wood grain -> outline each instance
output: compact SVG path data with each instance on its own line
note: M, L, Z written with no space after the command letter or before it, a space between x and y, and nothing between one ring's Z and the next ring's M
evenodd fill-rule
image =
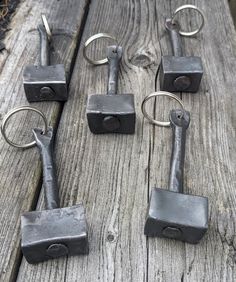
M187 138L185 173L185 193L207 196L209 200L209 229L206 235L198 245L191 245L171 240L155 238L147 239L143 234L143 230L148 199L152 187L167 188L171 147L171 129L151 126L142 116L140 106L144 97L155 90L159 89L157 74L161 56L171 51L167 33L164 28L164 19L169 16L174 9L187 2L181 0L157 1L98 1L92 0L82 39L83 43L90 36L98 32L106 32L117 37L124 49L119 84L119 93L134 93L137 113L136 135L94 135L89 131L85 114L87 94L106 93L107 66L92 67L83 58L81 44L73 73L70 89L70 99L64 106L57 134L55 153L59 179L61 202L63 206L70 206L82 201L86 209L89 230L90 252L88 256L82 256L63 258L32 266L23 259L19 270L18 281L174 281L236 281L235 262L236 262L235 211L236 199L234 185L236 181L234 172L236 148L235 139L236 135L235 94L234 96L236 67L235 58L236 36L228 5L227 0L203 1L197 0L188 2L201 8L206 16L206 24L202 32L193 38L182 38L186 55L198 55L202 57L205 74L198 94L181 94L187 110L191 111L191 122ZM18 161L18 167L12 166L20 152L7 148L1 155L7 167L2 178L2 183L10 181L9 188L25 187L23 171L29 170L28 163ZM153 106L149 105L149 110L154 112L156 118L165 119L173 105L171 101L159 98ZM32 198L25 199L26 191L21 189L21 193L10 208L25 204L26 210ZM91 55L100 56L108 42L100 41L91 48ZM28 175L26 180L31 188L40 185L38 172L35 168L33 178ZM191 19L182 16L181 22L186 21L192 28L198 17L191 13ZM31 167L37 157L29 152L27 156ZM37 208L43 208L42 194L40 195ZM8 207L9 195L2 188ZM0 230L15 228L7 221L8 225ZM15 207L11 220L15 220ZM12 156L5 159L10 150ZM3 232L3 239L8 237Z
M160 52L157 35L157 19L155 15L155 2L131 1L117 1L115 5L109 1L92 1L82 40L84 42L90 36L98 32L106 32L117 37L124 49L119 82L119 93L134 93L137 113L137 123L135 135L94 135L89 131L85 114L87 95L95 93L105 93L107 80L107 66L93 67L86 62L82 55L82 48L80 48L70 87L70 99L64 108L57 135L56 156L61 193L61 203L65 206L83 202L86 209L89 230L90 252L88 256L78 256L46 263L35 266L29 265L23 260L17 281L23 281L44 280L44 268L52 266L48 280L60 281L60 277L55 276L59 267L65 275L64 281L145 281L147 277L147 242L143 233L144 219L146 210L147 198L149 154L150 126L143 127L143 119L141 114L140 105L143 98L155 89L155 77L158 66L155 59L160 57ZM95 55L100 56L108 42L100 41L96 45L97 51ZM93 55L94 46L89 54Z
M191 120L187 140L185 172L185 193L205 196L209 197L209 229L206 235L198 245L193 245L162 239L149 239L149 281L236 281L235 270L235 210L236 200L234 187L235 179L234 167L235 157L235 113L234 106L236 101L233 89L235 89L235 31L230 14L227 1L206 2L202 1L190 1L204 11L206 18L206 24L202 32L193 38L183 38L184 47L187 55L200 55L203 61L204 69L204 75L200 90L197 94L183 94L182 98L185 106L191 113ZM160 136L161 142L156 138L152 141L153 149L150 170L151 177L150 186L167 187L168 183L167 173L169 169L169 162L171 146L169 133L163 133L162 129L156 128L156 135ZM168 9L174 10L186 1L174 1L166 2L166 8L160 0L157 5L157 15L164 15ZM161 48L163 53L170 47L166 45L166 40L163 36L161 40ZM160 38L164 33L164 29L161 25L159 31ZM193 17L189 23L192 27L197 18ZM161 109L156 105L157 112ZM157 174L157 165L160 169Z
M53 42L52 63L64 61L69 79L70 75L70 70L73 66L73 62L76 51L76 46L80 36L80 31L83 18L86 13L87 1L69 0L71 1L44 1L28 0L20 3L10 25L10 31L7 33L5 41L7 51L0 54L0 108L1 118L11 109L16 106L28 104L25 97L22 81L22 72L25 65L30 64L38 63L39 40L37 30L37 26L41 21L41 13L45 13L56 34L53 38ZM23 211L29 210L35 207L41 186L41 170L38 152L36 148L24 151L15 149L6 144L2 137L0 140L0 177L1 181L0 188L0 239L0 280L5 281L14 280L21 260L20 245L20 216ZM28 115L13 119L15 122L9 122L8 130L11 132L11 136L17 139L18 142L25 140L30 135L30 129L40 124L39 117ZM56 103L39 103L31 104L44 112L52 125L56 126L62 108L62 104Z

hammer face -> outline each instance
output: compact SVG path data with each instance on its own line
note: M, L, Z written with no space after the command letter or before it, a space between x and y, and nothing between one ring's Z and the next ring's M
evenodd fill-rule
M167 56L163 56L162 58L160 70L160 89L165 91L174 92L182 91L187 92L197 92L199 88L203 72L202 62L200 57L181 57Z
M104 95L96 94L94 95L89 95L88 97L86 113L87 113L88 124L91 131L96 134L105 133L114 133L133 134L135 130L135 117L134 96L133 94L111 95Z
M64 68L64 65L60 64L55 65L47 66L28 66L24 69L23 78L23 82L26 95L28 102L49 101L66 101L68 98L68 93L67 89L66 76Z
M157 188L152 189L152 190L144 231L145 235L152 237L156 236L161 237L165 237L175 239L194 244L199 242L207 230L208 226L208 198L183 194Z
M33 264L36 263L66 255L73 255L88 254L88 241L87 226L84 209L82 205L76 205L76 206L57 209L40 211L27 212L22 215L21 220L22 238L21 245L23 254L28 262Z

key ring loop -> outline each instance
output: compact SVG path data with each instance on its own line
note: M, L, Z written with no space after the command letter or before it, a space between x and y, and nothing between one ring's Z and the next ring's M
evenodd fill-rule
M50 28L45 14L42 14L41 17L43 24L47 34L48 39L50 42L52 35L52 33Z
M197 7L195 5L187 4L185 5L183 5L176 9L174 13L173 14L172 18L172 22L174 22L174 19L177 14L181 11L187 9L192 9L196 11L200 14L201 18L202 21L200 26L196 30L188 32L179 30L179 34L181 34L183 36L189 37L195 35L201 31L204 25L205 21L204 13Z
M168 97L172 99L173 99L178 102L182 109L184 110L184 106L181 99L177 96L169 92L163 91L156 91L158 92L154 92L145 97L142 103L141 108L143 114L145 118L147 118L151 123L156 125L159 126L168 127L170 126L170 122L160 121L154 119L147 113L146 108L145 106L147 101L158 96L163 96Z
M117 46L118 46L118 42L116 38L106 33L98 33L88 38L84 44L83 51L83 55L86 60L90 63L96 65L100 65L104 64L108 62L108 59L106 58L98 60L94 60L89 58L87 55L87 47L93 42L98 39L105 38L114 40Z
M42 132L43 132L44 135L48 130L48 123L46 117L42 112L35 108L28 106L22 106L13 109L6 114L1 125L1 131L2 135L7 143L12 146L18 148L22 148L27 149L25 148L30 148L36 145L36 141L33 141L29 143L25 144L20 144L12 142L6 135L6 126L7 122L10 118L12 116L18 112L23 111L32 111L38 113L42 118L44 122L44 128Z

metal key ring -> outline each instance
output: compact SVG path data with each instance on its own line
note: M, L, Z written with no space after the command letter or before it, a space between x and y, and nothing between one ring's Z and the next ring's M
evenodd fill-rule
M42 14L41 16L43 24L47 34L49 42L51 40L52 34L51 30L50 28L45 14Z
M87 40L84 45L83 50L83 55L86 60L90 63L96 65L100 65L104 64L108 62L108 59L106 58L98 60L94 60L89 58L87 55L86 51L88 46L94 41L98 39L105 38L111 39L115 41L115 42L118 47L118 43L117 39L110 35L106 33L100 33L96 34L87 39Z
M29 143L25 144L19 144L15 143L8 139L8 138L6 135L6 125L11 116L18 112L23 111L33 111L39 114L42 118L44 122L44 128L42 132L43 132L44 135L48 130L48 124L47 120L45 116L42 112L35 108L28 106L22 106L13 109L6 114L1 125L1 131L2 135L7 143L12 146L18 148L30 148L36 145L36 141L33 141Z
M203 12L197 7L195 5L188 4L184 5L183 5L176 9L174 13L173 14L172 18L172 22L174 22L174 19L177 14L181 11L185 9L192 9L196 11L200 14L202 21L200 27L193 31L188 32L179 30L181 31L178 32L183 36L189 37L194 35L200 32L202 29L204 25L205 20Z
M178 102L182 109L184 109L184 106L181 99L177 96L169 92L163 91L157 91L159 92L154 92L145 97L142 103L141 108L143 114L145 118L146 118L152 123L158 126L168 127L170 126L170 122L160 121L158 121L154 119L149 115L148 114L145 107L147 101L151 99L152 98L159 96L165 96L170 98L173 99Z

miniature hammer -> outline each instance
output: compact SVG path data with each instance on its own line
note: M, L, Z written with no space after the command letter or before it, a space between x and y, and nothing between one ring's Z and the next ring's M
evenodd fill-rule
M173 132L173 138L171 162L171 166L169 178L169 190L157 188L152 189L150 200L144 231L145 235L150 236L155 236L171 238L195 244L199 242L207 230L208 226L208 199L205 197L183 194L183 185L184 165L185 151L186 131L190 122L190 116L189 112L182 110L172 110L170 114L170 121Z
M172 92L184 91L187 92L197 92L200 84L203 73L203 68L201 58L196 56L183 56L182 44L179 32L180 28L179 24L176 20L174 23L172 19L166 19L165 26L169 34L171 42L173 52L173 56L163 56L161 61L160 72L160 89L165 91Z
M35 140L40 152L43 166L43 181L46 210L40 211L33 211L24 213L21 217L22 240L21 245L23 254L28 262L33 264L57 257L68 255L88 254L88 239L87 226L84 209L81 204L70 207L63 208L59 208L59 199L57 181L52 153L53 149L53 129L50 127L44 135L41 129L34 129L33 132Z
M135 119L136 119L134 103L134 94L117 94L117 84L118 79L119 65L122 55L122 47L118 46L109 46L107 49L107 55L109 67L107 95L96 94L88 96L87 107L86 111L87 115L88 123L91 132L98 134L101 133L117 133L130 134L134 133L135 129Z
M31 65L25 67L23 74L23 81L26 97L29 102L52 101L65 101L68 99L68 95L66 77L64 66L63 64L50 65L49 42L49 36L46 31L45 26L39 24L38 29L40 37L40 65L38 66Z

